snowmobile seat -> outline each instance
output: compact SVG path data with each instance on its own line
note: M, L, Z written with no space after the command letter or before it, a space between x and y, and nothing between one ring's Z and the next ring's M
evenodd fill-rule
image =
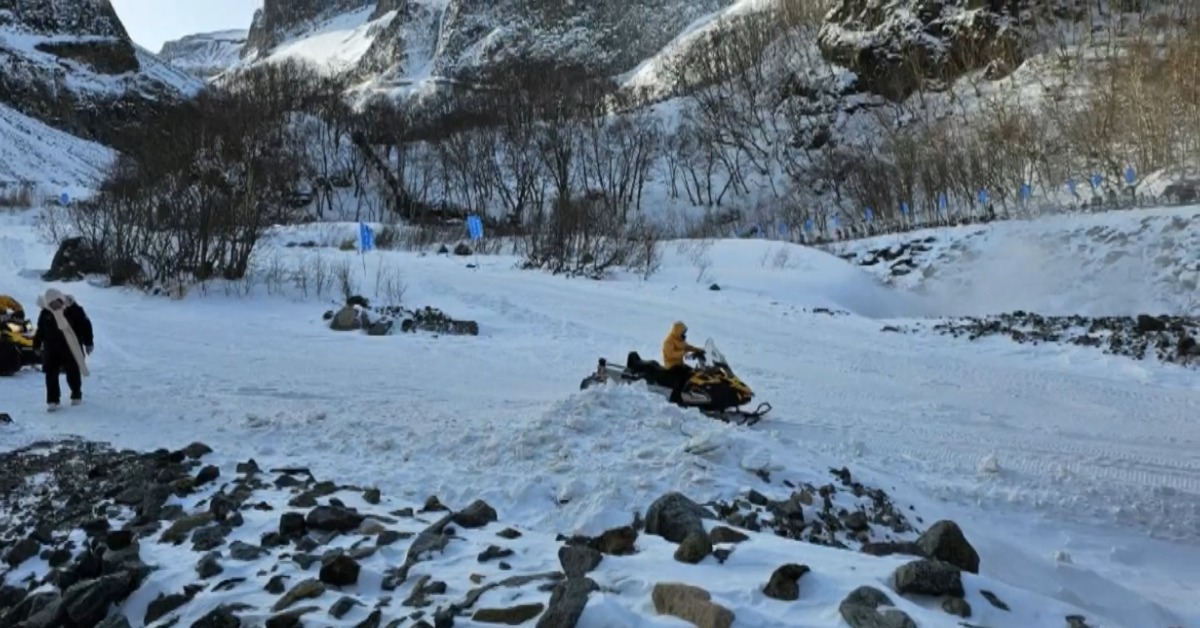
M626 366L626 371L647 381L652 384L661 386L666 379L666 369L657 360L648 360L641 358L637 351L632 351L627 355Z

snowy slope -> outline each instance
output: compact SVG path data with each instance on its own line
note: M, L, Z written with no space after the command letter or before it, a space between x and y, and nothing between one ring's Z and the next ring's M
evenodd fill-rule
M98 336L84 405L46 420L37 375L0 381L0 398L17 422L4 428L4 447L72 432L137 448L176 447L196 439L210 443L233 461L254 457L262 466L303 463L320 476L379 488L411 502L435 493L449 504L480 498L541 534L596 532L628 521L632 512L673 487L699 500L736 495L757 482L752 470L805 477L848 463L863 482L884 487L928 522L947 516L964 525L981 555L981 575L1004 587L1000 597L1048 596L1086 612L1095 626L1191 626L1200 622L1200 385L1193 369L1120 360L1081 349L1049 346L996 350L935 337L880 333L881 326L932 309L917 296L887 289L853 266L814 249L752 240L667 247L662 271L648 280L580 281L515 270L513 257L480 257L481 268L467 269L463 258L380 251L365 257L329 249L284 248L289 242L353 237L354 224L335 234L297 228L276 232L258 261L263 284L198 290L180 302L78 284L66 285L92 313ZM635 388L577 391L600 355L619 360L631 349L651 357L672 321L686 320L693 343L711 335L741 376L776 409L754 429L725 426L673 408ZM479 337L338 334L327 330L320 316L338 296L297 293L285 269L313 270L344 268L360 292L382 298L398 276L406 283L405 303L432 306L480 323ZM47 267L53 250L35 242L30 226L11 218L0 236L5 289L29 304L45 286L30 272ZM793 625L839 626L821 593L811 602L768 611L732 562L720 572L695 572L725 598ZM680 576L649 554L628 566L591 612L619 613L621 625L666 625L630 616L647 612L645 569L662 569L653 579ZM879 579L889 565L801 546L806 557L841 584ZM988 615L987 626L1063 626L1058 608L1042 614ZM922 626L957 625L950 616L922 615ZM717 446L699 458L683 450L700 442ZM764 544L762 552L792 551Z
M165 42L157 56L164 61L175 67L200 77L207 78L220 74L238 63L242 49L246 42L247 29L240 29L190 35L177 40Z
M1035 311L1043 314L1128 315L1141 313L1194 314L1200 311L1200 252L1200 207L1189 207L1067 215L942 229L926 229L832 245L831 252L848 258L892 284L921 291L935 300L940 313L947 315L977 315L1015 309ZM913 242L926 250L912 250Z
M24 115L0 103L0 183L31 182L53 196L65 191L73 196L95 188L107 167L115 157L115 153L107 147L75 137Z

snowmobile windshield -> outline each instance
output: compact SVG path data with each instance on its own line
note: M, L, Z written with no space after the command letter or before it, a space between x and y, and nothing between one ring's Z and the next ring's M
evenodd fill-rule
M729 365L725 357L719 350L711 338L708 338L705 343L704 348L707 360L711 363L716 364L724 364Z

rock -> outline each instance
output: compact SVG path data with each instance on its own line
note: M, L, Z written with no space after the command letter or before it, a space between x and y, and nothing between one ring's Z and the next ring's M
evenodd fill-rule
M869 522L865 513L861 511L852 511L843 518L843 524L848 529L855 532L860 532L870 530Z
M915 542L882 542L878 543L866 543L861 546L861 552L869 555L881 557L896 554L903 554L923 558L928 558L923 548Z
M348 596L343 596L332 605L329 610L329 614L336 619L340 619L356 606L361 605L357 600Z
M919 559L898 567L893 576L895 590L902 595L911 594L942 596L963 597L965 593L962 582L960 568L938 560Z
M307 526L304 515L298 512L285 512L280 517L278 529L279 535L285 538L297 538L303 536L307 531Z
M586 606L590 592L598 590L596 583L589 578L580 578L569 578L560 582L555 585L546 611L541 616L536 624L537 628L575 628Z
M11 566L15 567L32 557L37 555L40 550L40 544L35 540L31 538L24 538L9 549L5 556L5 562Z
M1065 619L1069 628L1092 628L1087 622L1085 617L1080 615L1067 615Z
M289 576L282 574L279 574L272 576L264 587L264 590L274 595L282 595L286 589L284 582Z
M472 620L481 623L490 623L512 625L519 625L536 617L546 608L542 603L520 605L508 608L483 608L476 611L472 616Z
M207 579L220 574L224 570L217 560L218 556L215 552L204 555L199 561L196 567L197 573L201 579Z
M368 488L363 491L363 498L368 504L377 505L381 502L381 491L377 488Z
M962 598L954 597L949 597L944 600L942 604L942 608L946 613L955 615L964 618L970 618L972 610L968 602Z
M712 553L713 547L708 535L703 533L689 535L677 548L674 554L674 559L681 562L692 564L697 564Z
M363 515L344 507L332 506L317 506L308 513L305 519L305 523L308 529L330 532L340 532L345 533L354 531L359 527L365 518Z
M242 624L241 620L233 613L234 607L226 605L221 605L200 618L192 624L190 628L241 628Z
M370 321L366 314L353 305L345 305L335 313L331 320L329 325L331 330L338 331L353 331L362 329L370 325Z
M183 543L194 529L210 524L215 520L211 512L203 512L184 517L173 522L172 524L160 537L163 542L169 542L177 545Z
M217 548L224 544L229 529L220 525L211 525L194 530L192 537L193 551L209 551Z
M267 553L264 549L241 541L235 541L229 545L230 557L236 560L245 561L250 561L258 559Z
M306 606L279 613L269 618L265 621L264 628L300 628L303 624L300 619L303 615L318 611L321 608L317 606Z
M272 607L272 611L277 612L284 610L296 602L303 599L314 599L324 594L326 590L325 585L317 579L307 579L297 584L279 599Z
M709 536L711 543L715 544L730 543L739 543L748 540L749 536L726 526L716 526L710 531Z
M651 504L645 518L645 533L658 535L674 543L681 543L689 536L695 534L707 536L702 522L702 518L715 518L701 506L680 493L672 492L661 497Z
M881 591L869 586L860 586L849 594L839 605L838 610L843 619L853 628L918 628L916 623L904 612L894 608L888 609L882 612L877 609L881 606L893 606L891 599Z
M656 612L660 614L670 615L689 622L700 628L731 628L735 617L732 611L711 601L711 595L703 589L690 585L678 583L657 583L652 592L652 598Z
M331 586L349 586L357 583L361 567L355 560L346 555L339 555L324 563L321 568L319 574L320 581Z
M132 592L131 585L135 583L133 576L127 571L77 583L72 585L62 594L61 607L69 621L76 625L96 625L106 616L110 605L118 603Z
M452 517L452 521L461 527L471 529L483 527L489 524L497 521L497 513L492 507L482 500L476 500L469 505L464 509L456 513Z
M496 533L499 537L510 540L519 538L523 535L520 532L512 528L506 528Z
M199 442L193 442L182 449L183 454L190 459L197 460L208 454L212 453L213 451L210 447L203 443Z
M1136 328L1137 332L1142 334L1155 332L1166 331L1167 327L1166 323L1158 318L1145 314L1139 314L1136 318Z
M570 578L580 577L593 570L599 565L603 557L599 551L585 546L574 546L569 545L560 547L558 551L558 557L564 573Z
M382 618L382 612L376 607L363 621L356 624L354 628L379 628Z
M786 601L793 601L799 599L799 579L811 570L806 565L789 563L781 566L773 572L763 590L764 595L776 599Z
M50 269L41 275L44 281L76 281L81 279L87 274L104 274L107 270L106 266L87 243L84 237L78 236L64 239L60 244L52 260Z
M95 626L95 628L132 628L127 618L121 614L117 614L108 617Z
M194 480L194 484L197 488L217 479L220 474L219 468L213 465L207 465L198 472Z
M977 574L979 567L979 555L966 539L962 531L954 521L942 520L937 522L922 534L916 542L921 548L927 558L940 560L955 566L964 571Z
M590 542L589 546L604 554L621 556L634 554L636 550L635 545L638 535L637 531L631 526L623 526L607 530Z
M185 594L172 594L168 595L161 593L149 603L144 618L144 624L148 625L160 618L181 607L193 598Z
M390 545L400 540L410 538L414 535L408 532L401 532L390 530L385 530L376 537L376 546L379 547Z
M480 553L477 558L478 562L485 562L496 559L509 557L514 554L513 550L506 548L502 548L495 545L489 545L484 552Z
M993 606L1001 610L1010 611L1009 606L1001 600L992 592L988 590L980 590L980 594Z

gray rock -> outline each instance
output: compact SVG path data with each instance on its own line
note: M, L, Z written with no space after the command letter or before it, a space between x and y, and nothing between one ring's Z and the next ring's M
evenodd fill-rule
M193 544L192 549L195 551L209 551L217 548L224 544L226 537L230 530L222 525L210 525L205 527L199 528L194 531L191 538Z
M1010 611L1010 607L991 591L987 590L980 590L980 594L993 606L1001 610Z
M846 622L853 628L918 628L916 623L904 612L893 608L881 612L877 609L881 606L893 606L892 600L884 593L870 586L861 586L850 593L839 605L839 613Z
M40 550L40 544L34 538L25 538L15 544L5 555L5 560L10 566L15 567L32 557L37 555Z
M955 566L964 571L977 574L979 569L979 555L966 539L961 529L954 521L943 520L937 522L918 538L917 543L922 549L926 557L939 560Z
M319 580L326 584L339 587L352 585L357 582L361 568L353 558L343 554L324 562L319 573Z
M951 564L935 560L919 559L898 567L893 575L895 591L903 595L913 594L939 596L946 595L954 597L963 597L965 593L962 582L960 569Z
M198 574L201 579L207 579L217 575L223 572L223 568L218 561L219 553L211 552L202 557L197 564L196 569Z
M70 621L77 625L96 625L106 616L110 605L122 601L131 591L132 575L126 572L104 576L95 579L78 582L67 589L62 595L62 608Z
M199 459L208 454L214 452L211 448L205 444L200 442L194 442L183 448L182 453L190 459Z
M701 506L680 493L672 492L661 497L651 504L645 518L645 533L658 535L674 543L681 543L691 534L707 535L701 519L715 517Z
M108 617L95 626L95 628L132 628L127 618L122 614L117 614Z
M203 616L191 625L191 628L241 628L242 623L239 617L234 614L235 607L231 605L221 605Z
M272 594L277 595L283 594L286 589L284 582L289 576L284 574L278 574L273 576L272 576L264 587L264 590Z
M712 553L713 547L708 535L704 533L694 533L685 538L683 542L678 546L674 554L674 559L678 561L690 564L697 564Z
M730 628L735 620L733 612L726 608L711 601L711 595L706 590L690 585L679 583L657 583L652 592L652 600L656 611L660 614L670 615L691 623L700 628Z
M483 623L490 623L512 625L520 625L538 616L546 607L541 603L533 603L531 604L524 604L506 608L481 608L472 615L472 621Z
M332 605L329 610L329 614L336 619L340 619L356 606L361 605L357 600L348 596L343 596Z
M781 566L773 572L763 590L764 595L776 599L786 601L793 601L799 599L799 585L798 580L811 570L806 565L789 563Z
M308 529L330 532L338 532L347 533L356 530L366 517L345 507L333 506L317 506L308 513L305 519L305 523Z
M250 561L258 559L267 553L264 549L241 541L235 541L229 545L230 557L236 560L245 561Z
M479 554L477 558L478 562L487 562L495 559L511 557L514 553L513 549L504 548L494 545L489 545L485 550Z
M492 507L482 500L476 500L462 510L453 515L452 521L461 527L471 529L483 527L493 522L497 521L497 513Z
M547 609L539 619L536 628L575 628L586 606L590 593L600 588L589 578L581 577L579 578L569 578L556 584L551 595Z
M915 542L881 542L877 543L866 543L862 545L861 550L865 554L882 557L897 554L901 554L924 558L928 558L923 548Z
M193 598L185 594L172 594L168 595L161 593L156 598L149 603L144 618L144 624L147 625L151 624L160 618L181 607Z
M739 543L748 540L748 535L728 527L724 526L716 526L710 531L709 536L710 540L713 544L732 543Z
M601 552L586 546L567 545L561 547L558 551L558 557L563 570L568 578L578 578L595 569L603 559Z
M962 598L950 597L944 600L942 604L942 608L946 613L955 615L964 618L970 618L972 610L968 602Z
M277 612L284 610L296 602L303 599L314 599L324 594L326 590L325 584L315 579L308 579L297 584L279 599L272 607L272 611Z

